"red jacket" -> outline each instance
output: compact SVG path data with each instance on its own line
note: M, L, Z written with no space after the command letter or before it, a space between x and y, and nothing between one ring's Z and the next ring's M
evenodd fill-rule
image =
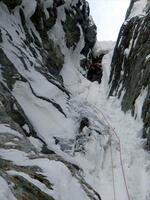
M90 65L90 68L96 70L102 70L102 65L99 63L94 63Z

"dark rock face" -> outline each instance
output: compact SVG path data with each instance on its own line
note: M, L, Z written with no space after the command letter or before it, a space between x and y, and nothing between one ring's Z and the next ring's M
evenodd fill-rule
M53 4L54 4L54 6L58 7L65 4L65 0L55 0Z
M40 190L40 189L33 184L28 182L26 179L20 176L14 175L16 176L12 176L11 179L14 184L15 191L17 191L16 194L17 197L22 199L25 200L33 200L31 199L38 200L38 199L45 200L54 200L54 198L53 198L49 195L48 195ZM41 177L42 182L44 179L44 177ZM51 186L50 189L52 189ZM38 181L38 176L37 179ZM22 192L19 192L20 191Z
M66 12L66 18L65 22L62 22L64 31L65 33L67 47L69 48L73 47L75 49L78 42L79 42L80 36L80 30L78 26L77 25L78 22L76 18L77 18L75 14L72 12L70 13L67 9Z
M42 41L42 43L41 45L39 41L34 34L34 40L32 37L29 33L27 28L23 10L21 8L20 10L20 14L23 26L27 36L27 41L28 39L29 43L35 40L36 44L42 48L41 54L43 59L43 64L47 67L48 71L52 74L57 78L59 78L59 73L63 66L64 61L64 57L61 51L59 46L54 44L54 42L49 38L47 33L54 25L56 21L57 17L57 11L56 7L48 8L49 17L47 20L45 14L43 5L39 2L37 2L37 6L35 11L33 15L31 16L31 20L34 24L41 37Z
M11 90L12 90L14 83L15 85L16 80L21 80L21 76L20 75L17 71L14 65L13 64L8 58L2 49L0 49L0 62L2 66L1 68L2 72L3 79L4 79L7 84L8 88ZM6 66L8 67L5 67Z
M96 41L97 29L95 25L91 21L90 15L89 4L84 0L83 1L79 0L76 6L73 6L72 4L72 9L71 13L70 10L66 10L66 20L63 24L64 29L66 36L66 40L68 48L72 48L71 47L75 48L77 44L80 39L81 33L80 29L78 25L80 25L82 29L84 37L85 43L85 45L81 53L87 57L88 53L91 53L91 51L94 46Z
M44 9L43 4L39 1L38 0L36 9L34 13L31 17L31 19L34 24L36 28L40 33L42 35L43 32L43 37L44 35L43 31L44 32L45 32L51 29L54 24L55 24L57 17L57 12L56 5L47 9L49 16L47 19L44 11ZM43 21L43 25L42 23Z
M122 25L117 43L115 49L113 57L111 66L112 66L111 70L110 83L111 84L110 95L116 95L119 97L121 96L123 91L122 108L125 112L131 109L133 116L134 114L136 118L135 107L135 103L137 99L142 93L143 89L147 91L147 95L145 99L142 111L142 116L144 124L143 135L148 138L148 145L150 149L150 139L149 141L150 133L150 56L150 36L149 32L150 28L150 10L148 10L146 15L141 17L137 16L132 18L128 20ZM127 18L132 10L132 7L135 1L132 1L127 13Z
M79 18L79 22L80 22L82 27L85 40L85 45L81 53L86 56L87 56L89 52L90 53L95 44L96 40L97 33L97 29L96 25L92 22L90 17L89 16L90 11L89 9L89 5L85 0L84 2L84 6L83 4L82 9L78 9L80 8L81 3L79 0L78 6L79 8L77 9L77 13L78 13L80 17Z
M91 26L86 29L84 35L85 33L85 42L86 42L85 46L82 51L83 55L87 55L89 52L89 48L91 50L93 47L96 41L96 39L97 31L95 30L97 30L95 25L93 25Z
M0 43L2 43L2 37L1 28L0 31Z
M9 9L13 9L17 6L21 4L22 0L0 0L2 1L7 5Z

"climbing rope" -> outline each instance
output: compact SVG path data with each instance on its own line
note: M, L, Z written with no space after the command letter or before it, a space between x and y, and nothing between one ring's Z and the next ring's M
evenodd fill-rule
M114 168L113 157L112 148L111 139L110 142L110 150L111 160L112 174L113 188L113 190L114 200L116 200L116 196L115 183L115 179Z
M125 185L128 198L128 200L132 199L130 197L130 196L127 183L125 172L123 163L122 154L122 149L120 139L115 130L113 128L113 131L118 139L119 144L120 148L119 151L120 149L119 153L120 157L120 161L122 170L123 180L124 178L124 183Z

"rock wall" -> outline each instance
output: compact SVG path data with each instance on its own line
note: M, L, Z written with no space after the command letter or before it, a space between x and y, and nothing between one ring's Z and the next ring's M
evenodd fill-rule
M126 112L126 111L131 110L135 118L142 117L144 125L143 130L143 136L147 138L147 147L150 148L150 47L150 33L149 35L150 27L150 3L148 0L146 6L146 1L138 1L133 0L127 12L126 19L124 23L121 28L119 35L114 52L111 66L110 85L110 95L116 95L122 98L122 110Z
M0 199L5 200L29 200L78 199L85 199L100 200L100 196L87 184L82 175L82 170L76 165L64 158L60 156L61 149L65 150L74 144L70 134L76 133L81 122L78 122L78 126L75 125L75 121L69 116L73 109L69 105L69 100L72 92L66 84L67 80L72 79L71 75L76 79L83 75L79 72L80 66L80 61L84 65L89 58L96 40L96 27L91 20L89 13L89 8L88 3L84 0L28 0L0 0L0 186ZM53 148L59 143L62 148L59 147ZM76 195L71 197L74 193Z

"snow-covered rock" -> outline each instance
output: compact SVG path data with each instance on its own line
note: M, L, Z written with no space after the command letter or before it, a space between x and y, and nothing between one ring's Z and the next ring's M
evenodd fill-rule
M85 200L100 200L100 195L85 181L83 169L78 163L75 158L76 154L84 154L85 153L87 143L92 140L90 133L104 127L95 115L90 116L91 110L86 111L86 106L78 110L78 106L85 104L82 99L76 100L72 100L77 94L78 87L81 83L88 86L90 83L82 76L80 63L83 59L88 60L92 52L96 39L96 27L91 20L88 3L84 0L54 0L14 0L8 1L2 0L0 3L0 200L30 200L68 200L72 199ZM97 119L97 125L80 125L87 111L89 123Z
M150 20L150 1L144 0L132 0L126 16L126 20L122 26L120 32L117 43L115 48L111 66L110 87L110 95L116 95L122 98L122 108L125 112L131 110L132 114L136 119L142 118L144 123L143 132L143 136L147 138L147 147L150 148L150 64L149 60L150 50L150 36L149 32Z

